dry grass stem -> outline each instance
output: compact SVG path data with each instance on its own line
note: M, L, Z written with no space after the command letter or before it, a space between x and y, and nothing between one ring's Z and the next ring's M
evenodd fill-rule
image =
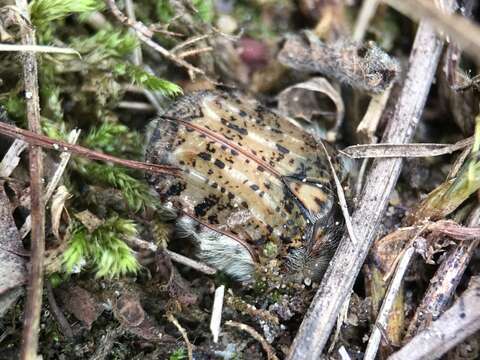
M264 350L267 354L267 359L270 360L278 360L278 357L276 356L274 351L270 345L255 329L248 325L237 322L231 321L230 320L225 323L225 325L232 327L234 327L246 332L250 335L261 344Z

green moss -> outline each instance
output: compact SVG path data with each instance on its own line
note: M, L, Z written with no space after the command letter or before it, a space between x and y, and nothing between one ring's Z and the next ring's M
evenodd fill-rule
M67 250L63 254L63 265L67 273L78 272L83 267L87 265L92 266L97 277L102 277L113 278L130 274L134 274L138 271L140 266L137 261L131 249L125 243L121 237L135 236L137 232L135 225L132 221L124 219L115 216L106 220L104 224L95 229L93 232L89 233L85 226L77 222L73 223Z

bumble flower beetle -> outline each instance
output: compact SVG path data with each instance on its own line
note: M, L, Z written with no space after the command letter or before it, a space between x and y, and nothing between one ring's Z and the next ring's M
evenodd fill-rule
M235 91L202 91L181 97L157 121L147 149L147 161L158 164L173 165L181 169L181 175L151 175L148 180L158 193L163 203L167 204L177 212L175 237L180 238L190 237L196 242L200 259L240 281L247 281L251 279L267 244L274 244L281 264L281 271L296 280L313 279L322 273L341 234L343 222L337 206L335 191L325 152L315 138L291 120L276 114L255 100ZM336 166L341 168L332 148L328 147Z

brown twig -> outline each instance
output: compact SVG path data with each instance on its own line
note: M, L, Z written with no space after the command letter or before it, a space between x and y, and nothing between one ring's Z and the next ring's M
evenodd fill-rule
M114 156L93 150L77 145L58 140L55 140L43 135L39 134L0 122L0 133L9 137L22 140L32 145L40 146L46 148L52 149L57 151L68 152L91 159L110 162L137 170L142 170L150 173L154 173L174 175L179 175L180 169L174 166L160 165L118 158Z
M480 292L480 279L477 277L473 277L469 287L455 303L455 304L427 328L416 336L406 345L399 351L389 357L389 360L406 360L429 359L438 359L450 349L480 329L480 301L478 301Z
M187 349L188 357L189 360L193 360L193 347L191 343L188 338L188 336L186 330L182 327L178 321L172 314L168 314L167 317L168 321L170 321L178 330L181 334L186 344Z
M430 281L430 284L420 304L417 308L414 316L405 335L405 340L409 340L419 332L426 328L431 322L436 320L443 312L449 304L475 250L480 243L480 239L476 239L472 241L460 243L450 250L448 254L437 270L434 276ZM472 213L468 221L468 227L480 225L480 207L477 207Z
M56 169L45 190L44 203L48 203L50 199L58 185L62 177L70 158L71 154L69 153L62 153L60 156L61 160ZM20 230L20 234L22 239L26 237L30 231L32 223L30 214L25 220L25 221ZM69 135L68 139L69 143L76 143L78 139L80 134L80 130L72 130Z
M308 311L293 342L288 359L302 360L319 358L331 332L343 303L350 292L376 234L378 225L383 216L391 193L401 172L402 159L375 159L369 173L357 209L351 218L358 240L354 245L346 233L343 237ZM411 53L409 70L401 92L383 138L383 142L400 144L409 142L414 133L424 107L438 63L443 43L437 35L434 28L423 21L418 29Z
M149 46L166 58L178 65L187 69L190 77L194 79L196 74L203 76L206 79L212 82L215 82L209 78L204 71L194 66L175 55L152 40L153 32L141 22L130 19L119 9L114 0L104 0L112 13L117 19L119 21L130 28L134 30L138 38L147 45Z
M169 256L172 261L181 264L208 275L213 275L217 273L217 270L203 263L167 249L162 250ZM130 245L137 248L154 252L158 251L159 247L155 244L136 237L124 237L123 239Z
M342 185L336 173L335 168L331 160L331 158L323 142L320 143L326 156L335 184L338 198L340 207L344 218L347 231L352 242L355 243L357 242L357 238L354 231L345 196Z
M267 354L267 359L270 360L278 360L278 357L276 356L274 351L268 342L254 329L252 327L242 323L236 322L230 320L225 322L225 325L232 327L234 327L246 332L250 335L261 344L264 350Z
M43 198L43 152L41 146L30 146L29 159L30 183L31 213L32 222L30 267L29 282L26 300L20 357L23 360L33 360L37 358L38 339L43 288L43 264L45 248L45 208ZM33 133L41 134L39 95L36 54L30 51L23 53L22 57L26 104L26 114L29 128ZM22 45L36 45L35 32L29 21L28 4L26 0L17 0L16 5L23 17L19 17Z
M47 297L51 311L56 320L59 325L61 331L65 337L69 338L73 338L73 332L71 327L57 303L54 296L53 289L50 282L48 280L46 283L46 291Z

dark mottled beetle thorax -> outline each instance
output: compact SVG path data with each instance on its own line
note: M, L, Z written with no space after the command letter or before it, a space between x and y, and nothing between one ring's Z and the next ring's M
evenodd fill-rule
M339 225L336 212L334 189L331 184L331 177L324 151L311 135L291 121L272 112L255 100L236 92L204 91L185 96L173 104L158 120L148 148L147 161L159 164L175 165L181 169L181 176L156 175L149 178L164 203L179 210L179 218L187 219L194 232L207 234L210 242L204 251L212 251L212 241L222 242L223 249L215 249L215 255L208 254L202 257L237 278L244 278L222 264L220 257L236 256L227 252L228 241L235 243L235 252L247 251L253 263L258 260L266 243L274 243L289 268L300 268L312 260L317 267L321 261L315 260L330 252L335 237L329 235L332 226ZM202 241L200 235L196 241Z

